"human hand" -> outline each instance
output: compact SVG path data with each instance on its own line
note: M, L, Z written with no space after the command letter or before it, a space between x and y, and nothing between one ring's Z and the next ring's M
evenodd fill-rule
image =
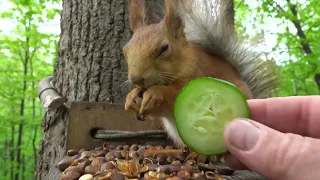
M252 120L235 120L228 124L224 132L224 141L230 152L226 154L224 158L228 166L235 169L244 169L248 168L260 174L269 179L278 180L315 180L320 178L320 109L320 96L299 96L297 97L285 97L277 98L248 100Z

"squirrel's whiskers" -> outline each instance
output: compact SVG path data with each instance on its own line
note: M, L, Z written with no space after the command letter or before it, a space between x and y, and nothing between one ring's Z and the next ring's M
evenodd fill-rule
M175 125L175 120L173 114L173 106L176 96L186 83L193 79L200 77L212 77L222 79L231 83L238 87L248 99L269 97L274 89L275 71L272 61L265 61L260 57L260 53L253 51L256 46L248 45L237 37L234 28L230 23L229 8L228 1L221 0L205 1L201 1L201 6L193 4L195 0L165 0L165 16L158 24L147 24L145 16L145 4L144 0L129 0L130 26L133 34L130 40L123 48L124 55L128 66L128 76L129 82L145 89L143 96L142 104L138 113L144 113L146 105L148 114L143 114L147 118L155 118L162 121L166 130L176 146L184 146L183 142L180 138ZM126 109L133 105L137 106L133 97L136 97L137 89L133 89L126 97Z

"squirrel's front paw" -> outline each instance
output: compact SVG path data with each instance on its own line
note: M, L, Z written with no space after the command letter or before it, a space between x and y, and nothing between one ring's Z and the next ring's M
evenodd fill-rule
M146 90L143 94L143 98L141 104L140 111L139 109L139 114L143 117L148 114L152 112L153 110L157 108L163 103L164 99L163 88L160 86L150 87L147 91Z
M126 97L125 108L125 110L130 112L136 116L138 116L140 110L142 99L141 94L143 93L143 89L139 88L136 88L130 91Z

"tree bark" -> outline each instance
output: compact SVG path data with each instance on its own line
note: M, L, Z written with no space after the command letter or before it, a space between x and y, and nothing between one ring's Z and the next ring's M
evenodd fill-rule
M76 0L63 0L63 8L61 18L61 33L58 48L58 53L57 62L54 73L54 85L59 93L63 96L67 98L68 102L73 101L93 101L97 102L101 101L111 103L124 103L126 93L129 91L129 87L125 87L121 85L127 78L127 67L122 52L122 48L129 39L131 35L128 20L128 4L127 0L90 0L86 1ZM44 179L50 168L55 165L60 158L65 155L66 149L66 136L68 123L67 108L63 107L46 113L43 122L43 137L39 149L37 161L37 179ZM149 3L153 3L158 0L148 1L148 6L150 7Z

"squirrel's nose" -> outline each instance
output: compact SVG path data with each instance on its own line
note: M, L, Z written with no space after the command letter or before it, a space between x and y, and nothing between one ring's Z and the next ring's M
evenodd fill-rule
M145 85L144 84L144 79L142 77L138 77L135 76L131 77L131 82L136 85L141 86Z

